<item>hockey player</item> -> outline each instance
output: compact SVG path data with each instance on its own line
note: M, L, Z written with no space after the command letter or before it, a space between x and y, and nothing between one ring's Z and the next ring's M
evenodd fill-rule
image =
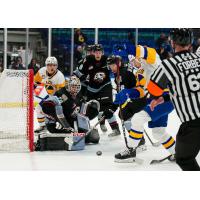
M63 108L63 113L67 121L70 125L70 126L74 128L74 122L77 121L77 117L79 113L81 113L88 117L91 120L97 116L99 112L100 108L99 102L95 100L90 100L90 101L86 103L82 96L80 92L81 88L81 84L79 79L75 76L71 76L66 86L55 93L55 97L56 96L60 99L62 103L61 104ZM100 138L98 132L95 128L86 138L86 143L98 143Z
M170 34L172 47L174 48L175 52L172 58L167 59L163 60L161 64L153 74L150 81L148 86L148 90L152 95L159 99L151 101L151 109L154 110L158 107L160 103L163 103L170 100L169 95L168 98L163 96L163 87L169 86L170 94L171 99L173 103L177 113L182 123L177 134L176 139L176 161L179 166L182 170L189 171L199 171L200 168L195 158L198 154L200 149L200 102L199 104L200 96L200 81L199 83L200 75L200 57L199 53L192 53L188 51L192 43L193 35L190 29L184 28L177 28L172 30Z
M98 115L99 108L99 104L98 102L94 100L89 102L85 104L80 100L82 100L80 95L79 97L79 93L81 88L80 80L75 76L71 76L66 86L57 91L54 96L45 96L44 93L42 98L43 100L40 104L42 108L42 111L45 113L46 117L45 123L46 121L47 130L51 133L69 133L74 132L75 129L76 131L75 123L73 122L77 122L77 118L80 111L81 106L83 106L85 111L85 112L81 113L86 115L89 119L92 119ZM94 130L90 132L90 133L86 138L85 142L88 143L98 143L100 138L97 130ZM77 127L77 131L82 131L84 130L79 130L79 127ZM57 123L55 122L59 122L60 126ZM41 99L41 94L40 97Z
M83 63L85 60L85 58L84 58L80 60L76 69L73 73L75 75L81 80L81 93L84 97L85 98L87 90L88 82L88 77L85 78L81 72L83 67ZM86 57L90 57L90 55L94 55L94 45L88 45L86 48Z
M126 95L128 95L130 97L138 98L144 96L144 92L142 88L140 86L136 87L137 80L133 72L133 68L127 65L125 66L120 56L119 56L112 55L107 58L107 64L113 73L115 78L115 82L117 86L117 92L116 97L114 103L114 105L117 105L117 106L113 106L113 110L115 111L118 107L118 104L119 105L123 103L127 98ZM124 124L128 132L130 131L131 124L130 120L125 120ZM138 145L139 146L144 150L146 149L144 136ZM118 115L121 117L123 116ZM126 118L127 119L127 115Z
M86 50L86 56L90 55L94 55L94 46L96 45L87 45Z
M99 101L101 110L102 111L108 110L112 105L113 102L112 97L112 87L110 77L110 71L107 66L107 56L103 55L103 49L102 45L98 44L94 46L94 55L87 56L84 61L83 66L81 70L79 70L81 76L80 77L81 80L86 80L88 77L87 96L87 100L95 99ZM120 135L120 131L114 114L112 114L108 120L113 132L108 136L110 137ZM103 131L107 131L107 129L105 125L105 120L100 126L102 130Z
M41 113L45 116L45 120L46 126L48 131L52 133L69 133L74 132L74 130L70 125L65 118L63 113L63 109L60 100L55 96L49 95L43 85L37 85L34 91L34 99L41 107ZM60 125L57 129L56 122L59 122Z
M169 102L164 104L153 111L152 112L148 104L148 100L145 95L145 97L133 100L130 103L129 101L125 102L123 106L125 111L131 112L134 114L131 120L131 129L129 133L129 148L122 152L115 155L115 162L129 162L133 161L136 154L136 148L138 144L143 136L144 128L144 123L148 122L149 129L151 127L154 138L158 140L163 146L167 150L168 150L171 156L170 159L174 161L175 147L175 141L172 136L169 135L166 131L167 123L168 119L168 115L173 109L173 105ZM160 63L159 57L156 53L155 49L139 46L137 46L135 55L137 60L134 60L134 65L139 68L142 67L144 74L146 78L146 82L148 82L153 71L157 68ZM147 86L143 79L138 81L142 81L144 86Z
M52 95L61 88L65 86L65 79L63 74L57 69L58 67L58 63L56 58L54 57L48 57L45 62L45 64L46 66L40 69L34 77L34 81L36 85L41 84L45 86L46 90L49 95ZM38 133L44 130L45 130L45 118L41 111L41 107L39 104L36 108L38 123L39 121L39 128L34 131L37 133Z

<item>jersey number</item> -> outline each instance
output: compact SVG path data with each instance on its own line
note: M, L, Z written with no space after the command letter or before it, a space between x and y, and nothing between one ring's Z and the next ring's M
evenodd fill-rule
M189 86L191 90L191 91L195 92L200 90L200 73L196 74L198 75L193 74L188 76L188 80Z

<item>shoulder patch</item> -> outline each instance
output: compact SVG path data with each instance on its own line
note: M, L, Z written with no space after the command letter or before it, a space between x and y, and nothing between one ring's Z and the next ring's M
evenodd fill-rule
M63 93L61 97L63 101L63 102L68 100L68 97L64 94Z

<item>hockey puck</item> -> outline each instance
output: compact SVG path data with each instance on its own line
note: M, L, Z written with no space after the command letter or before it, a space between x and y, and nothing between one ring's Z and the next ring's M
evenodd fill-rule
M98 151L95 153L99 156L103 155L102 154L102 151Z

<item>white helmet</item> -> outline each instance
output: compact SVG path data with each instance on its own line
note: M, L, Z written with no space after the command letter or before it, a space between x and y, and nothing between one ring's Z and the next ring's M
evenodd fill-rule
M66 88L68 92L74 95L76 95L80 92L81 88L81 83L79 78L73 75L74 76L71 76L69 80L67 82Z
M58 65L57 59L54 57L47 57L46 61L45 62L46 66L49 64Z

